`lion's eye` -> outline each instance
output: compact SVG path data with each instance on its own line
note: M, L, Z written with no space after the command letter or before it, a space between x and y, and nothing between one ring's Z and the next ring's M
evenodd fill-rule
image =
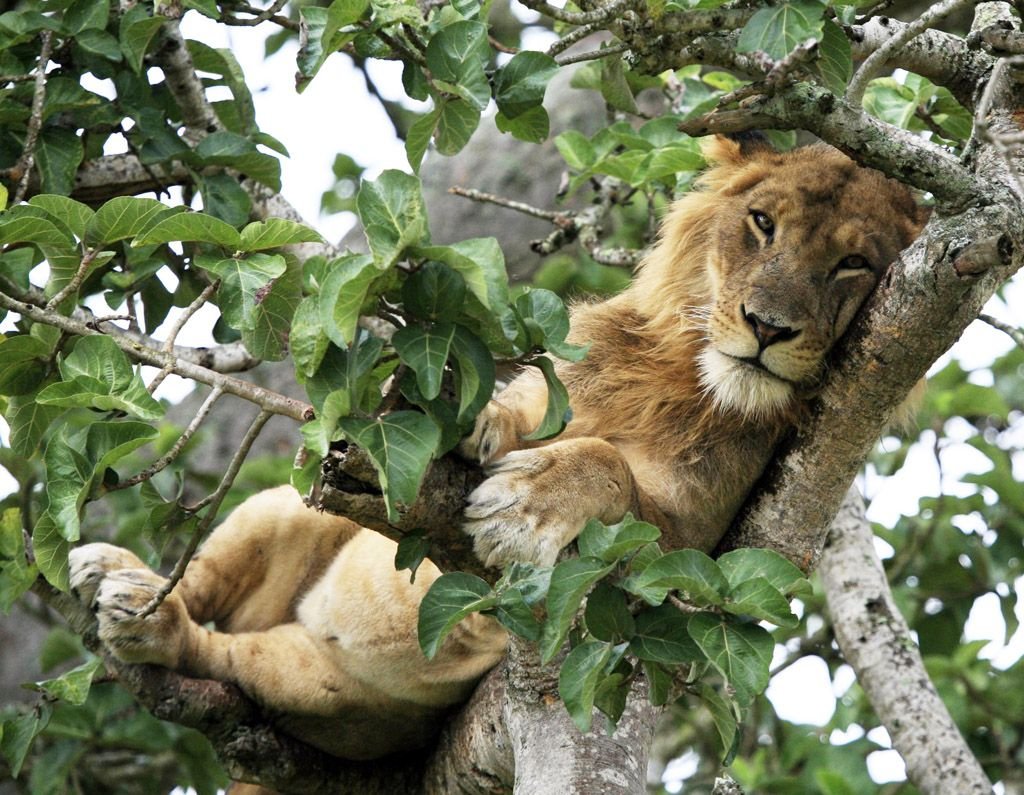
M756 226L769 238L773 236L775 229L774 221L766 214L760 211L752 210L751 215Z
M856 276L871 270L871 264L866 258L860 255L850 255L841 260L833 271L833 278L838 279Z

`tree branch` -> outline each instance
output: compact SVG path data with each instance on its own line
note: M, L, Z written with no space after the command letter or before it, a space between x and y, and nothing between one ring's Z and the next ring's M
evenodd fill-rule
M821 561L820 571L835 634L846 661L856 670L857 679L906 764L908 779L926 795L991 793L992 787L976 758L971 752L931 682L909 630L894 601L883 568L874 550L872 532L864 514L863 502L855 489L850 490L832 527Z

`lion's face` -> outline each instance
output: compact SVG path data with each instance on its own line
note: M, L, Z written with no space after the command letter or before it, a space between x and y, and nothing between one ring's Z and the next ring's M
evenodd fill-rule
M706 346L699 356L702 381L718 403L752 417L770 416L788 404L793 396L810 393L822 378L827 354L886 269L919 231L918 210L906 189L875 171L859 167L835 149L818 145L781 155L762 146L741 154L738 143L734 145L733 158L710 173L708 183L717 189L714 198L716 208L708 235L707 271Z

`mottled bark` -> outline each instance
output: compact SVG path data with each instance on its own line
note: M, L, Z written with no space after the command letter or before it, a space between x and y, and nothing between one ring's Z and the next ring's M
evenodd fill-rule
M837 641L847 662L857 671L857 679L890 735L893 746L905 761L909 780L925 795L991 793L992 786L958 730L930 680L910 632L893 599L881 562L874 550L872 531L864 515L863 501L855 490L850 491L832 527L819 568Z

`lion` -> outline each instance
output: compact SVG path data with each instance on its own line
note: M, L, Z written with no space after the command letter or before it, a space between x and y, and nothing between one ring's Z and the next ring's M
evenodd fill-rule
M716 138L704 147L709 166L696 190L675 203L665 217L660 236L628 289L607 301L575 305L570 340L591 345L583 361L558 363L558 372L570 395L572 420L554 440L525 441L546 410L546 383L536 374L521 374L483 412L460 450L484 465L487 478L467 498L465 527L481 560L493 567L520 560L550 566L591 517L615 523L628 512L661 528L666 546L713 551L787 429L799 422L828 368L828 354L885 270L919 232L923 215L906 188L823 144L779 154L760 137ZM154 614L141 620L136 614L165 581L129 552L107 544L88 544L71 552L71 587L98 615L100 639L120 660L160 664L191 676L234 682L270 712L285 731L331 754L350 759L370 759L428 744L449 712L467 699L477 681L504 657L506 633L491 617L476 614L462 621L430 662L419 651L416 635L418 605L440 571L426 560L414 580L394 569L395 543L344 518L317 513L287 486L259 494L242 504L208 539L178 585Z

